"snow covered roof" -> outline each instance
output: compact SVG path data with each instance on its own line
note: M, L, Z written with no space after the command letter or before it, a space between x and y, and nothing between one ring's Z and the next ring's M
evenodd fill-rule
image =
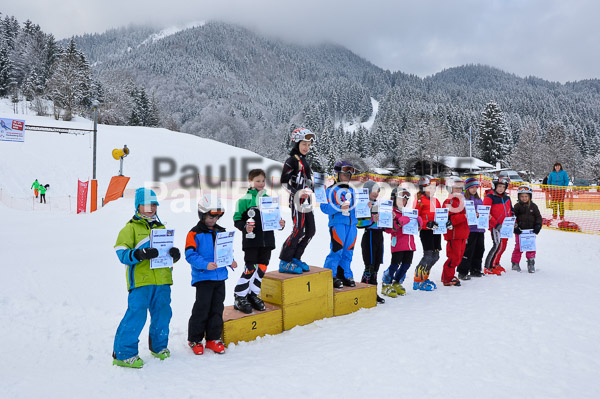
M479 159L472 157L460 157L447 156L440 158L438 162L442 164L451 169L471 169L475 170L482 169L493 168L494 166Z
M389 175L393 174L387 169L379 168L373 168L372 171L372 173L382 175Z

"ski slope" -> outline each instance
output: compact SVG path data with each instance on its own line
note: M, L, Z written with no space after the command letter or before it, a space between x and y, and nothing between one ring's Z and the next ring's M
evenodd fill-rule
M0 298L0 337L4 351L0 365L4 398L171 398L338 398L394 397L429 398L598 398L596 377L600 368L600 296L595 279L600 255L599 237L543 229L538 239L537 274L510 272L503 276L490 276L465 282L462 287L441 287L440 279L443 259L433 268L432 279L440 286L436 292L412 291L400 298L388 298L385 304L345 316L321 320L280 334L229 347L226 355L194 356L186 345L188 320L196 291L190 284L190 269L184 258L175 265L169 347L173 357L162 362L150 356L147 346L147 325L140 337L140 356L146 361L142 370L123 369L110 365L114 333L126 309L127 297L124 266L119 263L113 248L118 232L133 214L133 199L122 198L91 214L15 210L0 202L0 269L4 278ZM0 184L6 189L30 196L29 186L36 177L51 184L52 191L65 195L76 190L76 179L91 173L89 139L48 133L28 134L24 144L0 142ZM99 177L101 185L118 170L118 162L110 158L110 150L126 144L133 150L125 162L125 174L133 177L129 187L139 186L151 176L151 158L171 155L180 164L226 163L222 159L252 155L246 151L189 135L159 129L101 126L99 137ZM176 245L183 250L186 232L198 222L195 210L179 212L171 206L174 201L163 200L157 214L176 234ZM307 263L321 267L330 247L326 216L316 210L317 233L304 255ZM242 268L228 274L226 306L233 304L233 290ZM233 230L232 201L227 200L227 211L220 224ZM279 246L291 230L289 210L282 208L288 224L283 232L275 232ZM351 267L359 280L363 267L360 251L356 251ZM412 271L422 254L420 243L405 286L412 286ZM514 243L512 239L502 261L507 270ZM235 251L238 262L242 262L241 240L237 239ZM278 250L274 251L268 270L276 270ZM71 126L89 126L89 121L80 120ZM384 268L390 263L390 253L385 252ZM37 123L60 123L44 118Z

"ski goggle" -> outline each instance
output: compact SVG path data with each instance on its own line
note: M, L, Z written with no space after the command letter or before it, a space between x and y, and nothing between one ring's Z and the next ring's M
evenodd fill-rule
M528 186L520 186L517 190L518 194L522 194L523 193L527 194L531 194L532 192L531 188Z
M399 197L405 199L409 199L410 197L410 193L405 194L407 193L403 194L403 195Z
M224 212L225 211L219 210L210 210L207 214L213 217L219 217L223 216Z
M292 141L298 142L303 141L312 141L312 142L316 141L316 135L309 130L307 129L298 129L293 132L292 133L292 138L291 136Z
M354 174L356 171L354 167L350 166L342 166L339 172L348 173Z

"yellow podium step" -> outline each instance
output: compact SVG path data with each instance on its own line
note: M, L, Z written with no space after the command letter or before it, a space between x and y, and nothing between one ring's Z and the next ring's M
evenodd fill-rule
M223 314L223 341L226 346L232 343L236 343L242 341L251 341L260 336L278 334L282 332L282 310L277 306L271 304L265 303L266 311L258 311L254 310L252 314L246 314L237 310L232 306L225 307Z
M309 272L297 274L280 273L276 271L266 273L262 281L261 298L266 302L282 307L283 323L283 329L288 330L298 325L305 325L317 320L333 316L333 287L331 270L312 266Z
M333 289L334 312L334 316L345 315L356 311L362 308L371 308L376 306L377 302L377 286L357 282L355 287L344 287L341 289Z

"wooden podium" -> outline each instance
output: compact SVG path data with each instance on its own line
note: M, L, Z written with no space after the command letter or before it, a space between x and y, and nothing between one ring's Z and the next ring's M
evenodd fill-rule
M278 334L282 332L282 311L279 307L265 303L266 311L254 311L250 314L246 314L237 310L232 306L225 307L223 314L223 341L226 347L231 343L236 343L242 341L251 341L257 338L268 334L273 335Z
M334 316L345 315L356 311L362 308L371 308L376 306L377 302L377 286L357 282L355 287L344 287L341 289L334 289L333 295L334 309Z
M317 320L333 316L333 286L331 270L317 267L310 266L310 271L299 274L282 273L275 271L266 273L262 281L262 291L261 296L264 301L282 308L283 330L288 330L299 325L305 325Z

